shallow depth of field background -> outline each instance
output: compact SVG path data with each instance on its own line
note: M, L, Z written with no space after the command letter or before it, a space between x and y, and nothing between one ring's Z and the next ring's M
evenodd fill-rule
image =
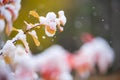
M67 22L62 33L58 32L57 33L53 38L50 38L45 35L44 30L43 28L37 30L37 34L40 36L38 36L41 43L42 44L38 47L36 47L33 41L30 36L27 36L30 47L33 53L38 54L36 53L41 52L48 47L54 44L59 44L63 46L66 49L72 52L76 51L82 44L81 40L80 42L80 37L81 33L85 32L89 32L93 34L95 36L100 36L106 39L113 48L115 51L116 58L115 59L114 65L112 69L112 71L113 73L120 70L120 0L22 0L22 6L19 15L18 19L14 22L14 27L18 28L22 28L25 29L25 26L24 21L31 23L39 22L36 19L28 14L30 10L34 10L37 11L40 16L46 16L47 13L52 11L56 13L56 15L59 10L64 10L67 18ZM14 34L16 33L12 33L11 38ZM45 39L41 38L44 37L45 37ZM110 80L110 79L112 80L112 78L108 79ZM116 76L115 77L116 79Z

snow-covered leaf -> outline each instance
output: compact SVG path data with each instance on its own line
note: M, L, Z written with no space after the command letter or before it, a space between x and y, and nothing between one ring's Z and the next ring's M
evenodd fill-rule
M32 36L32 37L37 47L38 46L40 45L40 43L37 36L36 32L34 30L28 33Z
M64 26L67 20L66 19L65 14L64 16L64 11L59 11L58 13L60 21L60 23Z
M47 36L52 37L55 35L56 32L57 31L49 28L51 27L47 26L45 28L45 32Z
M28 54L29 52L29 47L27 42L26 39L20 39L24 45L25 46L25 50Z

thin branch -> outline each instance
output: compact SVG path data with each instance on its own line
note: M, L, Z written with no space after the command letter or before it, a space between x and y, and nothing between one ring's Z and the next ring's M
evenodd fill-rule
M28 33L30 31L38 26L42 26L41 25L40 23L37 23L33 25L31 25L24 21L24 22L26 25L31 27L31 28L26 30L25 32L24 30L24 34Z

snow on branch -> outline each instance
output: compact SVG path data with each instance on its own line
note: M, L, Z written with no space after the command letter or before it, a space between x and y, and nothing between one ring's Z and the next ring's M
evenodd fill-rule
M45 27L45 32L47 36L51 37L55 35L57 28L60 30L61 33L63 30L63 26L64 26L66 22L66 18L64 14L64 11L59 11L58 14L58 18L57 18L55 13L54 12L50 12L45 16L47 17L41 16L39 17L38 13L37 13L34 11L30 11L30 15L31 15L36 18L39 19L39 24L35 24L38 25L44 25ZM28 29L32 28L32 24L30 24L29 26L28 24ZM30 27L30 25L31 25L31 26Z
M39 22L34 24L30 23L27 23L25 20L24 22L26 25L26 30L23 31L22 29L17 29L13 27L9 27L10 28L8 29L9 31L14 31L18 32L11 40L7 40L5 44L1 50L0 51L0 57L1 61L0 64L6 64L4 67L8 66L6 65L8 64L9 65L15 70L13 71L9 71L10 72L11 72L10 74L6 73L7 71L5 72L1 72L3 73L7 76L5 77L9 76L14 78L16 78L11 80L38 80L35 78L39 78L37 76L37 73L34 71L35 63L33 59L30 55L31 55L31 52L30 52L28 43L26 37L26 35L28 35L32 36L33 39L37 47L38 45L39 47L40 43L38 39L38 37L36 33L35 28L41 28L39 27L44 26L46 35L49 37L53 37L55 34L57 30L57 28L61 31L59 32L63 31L63 26L64 26L66 22L66 18L64 14L64 11L59 11L58 14L58 18L57 18L55 13L54 12L50 12L45 16L47 17L39 16L37 12L33 11L30 11L30 13L28 13L39 20ZM25 48L25 49L14 44L19 40L23 43L23 44ZM2 0L6 2L0 2L4 3L4 5L7 5L7 3L11 3L12 2L7 2L9 0ZM25 53L29 53L30 54L25 54ZM25 62L25 64L22 63ZM24 74L26 75L21 75ZM9 30L10 29L11 28L11 30L10 30Z
M8 47L8 49L11 45L8 46L8 43L9 44L15 45L13 44L17 43L15 42L19 40L24 44L26 52L28 53L29 51L29 47L27 42L26 37L27 34L31 35L37 47L38 45L39 47L40 43L38 39L38 37L36 33L35 28L37 28L41 26L42 25L46 26L45 27L45 32L48 37L50 37L54 36L57 30L56 28L59 27L57 28L61 31L59 32L63 31L63 26L64 26L66 22L66 18L64 14L64 11L59 11L58 13L59 17L57 18L56 19L56 14L54 12L50 12L45 16L47 17L39 16L37 12L33 11L30 11L30 15L39 19L39 22L34 24L30 23L27 23L25 20L24 22L26 25L26 30L24 31L21 29L17 29L13 27L12 30L13 31L17 31L18 33L17 35L10 40L9 39L9 43L8 41L6 43L1 51L2 51L7 48ZM2 53L4 52L0 52Z

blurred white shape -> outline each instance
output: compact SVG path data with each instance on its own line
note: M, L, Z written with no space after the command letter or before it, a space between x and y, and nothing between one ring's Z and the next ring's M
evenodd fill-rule
M39 17L39 19L40 23L46 25L44 24L48 24L46 22L46 18L43 16Z
M94 63L89 56L82 54L78 52L79 53L75 55L74 60L74 68L78 73L82 79L87 79L90 75L92 69L94 65Z
M9 31L8 31L9 33L12 29L12 16L10 11L6 9L5 10L5 6L1 6L3 7L0 7L1 15L3 16L7 23L7 25L6 25Z
M90 67L89 71L90 73L95 71L92 70L95 70L95 65L96 63L98 67L101 74L102 74L106 73L109 67L111 67L112 64L114 60L115 55L114 57L114 52L112 48L111 48L106 40L100 37L93 38L93 37L89 35L90 36L86 35L88 36L82 36L85 37L81 39L85 39L87 40L82 40L85 42L81 48L79 49L78 53L80 56L81 58L81 56L85 57L85 60L82 61L86 61L88 62ZM80 72L79 72L80 74L82 73Z
M19 11L21 7L21 0L14 0L15 7L15 11L14 9L16 15L15 18L15 20L18 16Z
M0 15L0 19L7 20L5 21L7 22L5 26L4 24L4 28L6 25L7 29L6 27L6 33L9 35L12 30L13 21L18 17L18 14L21 7L21 3L20 5L21 1L22 0L1 0L0 3L1 4L0 9L0 13L1 11Z
M73 80L73 77L69 74L71 73L68 72L60 74L59 79L60 80Z
M97 59L96 60L98 66L100 70L100 74L101 72L102 74L107 72L107 70L112 64L114 60L114 56L115 57L113 49L111 48L107 42L107 40L106 42L103 38L97 37L95 41L94 39L94 41L96 45L97 46L95 46L97 51L96 54ZM98 52L98 53L97 54L97 52Z
M34 70L33 65L32 56L29 52L29 54L26 54L25 50L22 46L18 45L16 47L15 54L14 63L13 61L14 65L13 64L15 71L15 76L16 80L34 80L34 78L37 78L37 75Z
M3 32L5 27L5 21L2 19L0 19L0 32Z
M0 65L3 65L2 66L0 66L1 69L0 72L0 80L4 80L2 77L6 78L4 79L7 80L5 79L10 80L35 80L39 78L37 75L36 71L35 73L33 62L31 53L27 54L26 55L25 49L21 46L20 45L14 46L14 45L11 40L8 40L0 52L2 53L2 56L0 56ZM9 71L7 68L8 67L9 69L9 66L12 67L13 70ZM4 69L8 72L9 73L4 72ZM3 66L5 67L3 68L1 67ZM6 66L7 64L7 67ZM9 78L10 76L10 79Z
M68 56L67 52L68 53L65 49L58 45L53 45L55 46L52 46L44 51L42 53L35 56L34 57L34 64L36 71L40 73L42 76L42 77L47 79L48 78L50 79L48 80L53 80L53 78L57 80L72 80L72 77L70 73L71 69L71 68L68 62Z
M0 80L15 80L14 76L11 69L10 68L5 62L3 62L5 61L0 59Z
M25 49L24 50L23 46L19 45L16 46L15 54L14 63L20 65L24 65L28 67L31 67L32 69L33 65L31 64L33 64L32 60L32 56L31 53L26 54ZM23 63L24 62L26 63Z

